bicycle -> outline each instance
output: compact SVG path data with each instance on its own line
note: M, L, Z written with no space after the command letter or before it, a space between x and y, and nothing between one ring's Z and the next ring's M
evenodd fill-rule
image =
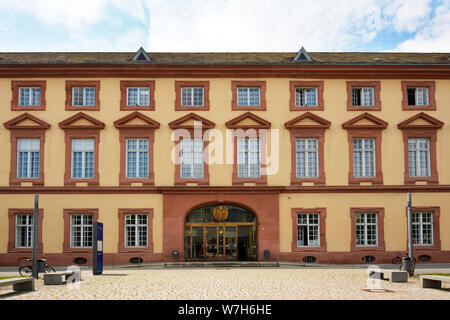
M392 259L392 263L398 266L399 264L399 269L401 272L403 268L403 264L402 262L403 258L407 258L410 256L407 254L398 253L397 256ZM410 274L414 274L415 266L416 261L414 257L413 259L412 257ZM408 270L403 270L406 271Z
M32 265L23 265L18 268L18 270L20 275L24 277L26 276L31 277L33 273L32 270ZM45 273L56 272L56 271L53 267L49 266L46 262L46 258L44 255L43 259L37 259L38 263L41 262L45 262ZM31 262L33 260L31 259L26 259L27 262Z

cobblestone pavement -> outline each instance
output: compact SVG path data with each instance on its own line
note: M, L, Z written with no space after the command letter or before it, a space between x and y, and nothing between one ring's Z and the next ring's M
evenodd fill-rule
M447 283L442 290L420 288L418 278L410 278L408 283L391 283L387 281L381 281L381 287L393 292L368 292L362 290L367 288L367 269L309 269L287 268L241 268L219 269L193 269L131 269L105 270L102 276L93 276L91 271L83 270L79 289L70 287L66 285L52 286L44 286L42 278L37 281L36 291L29 293L12 293L12 288L0 289L0 299L18 299L22 300L37 299L53 300L82 299L108 299L133 300L146 299L150 300L179 299L202 299L208 300L221 299L228 300L243 299L254 300L263 299L280 300L353 299L358 300L387 299L450 300L450 287Z

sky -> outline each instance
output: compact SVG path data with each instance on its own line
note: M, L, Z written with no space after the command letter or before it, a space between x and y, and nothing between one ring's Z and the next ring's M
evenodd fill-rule
M141 46L150 52L296 52L303 46L307 51L316 52L364 51L377 52L393 51L400 52L450 52L450 0L241 0L24 0L0 0L0 52L62 52L66 51L77 52L89 51L96 52L110 51L129 52L137 51Z

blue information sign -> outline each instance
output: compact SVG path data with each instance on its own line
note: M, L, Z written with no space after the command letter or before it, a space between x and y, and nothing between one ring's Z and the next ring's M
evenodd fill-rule
M98 222L94 222L93 229L94 227L93 248L93 274L96 275L102 274L103 270L103 223Z

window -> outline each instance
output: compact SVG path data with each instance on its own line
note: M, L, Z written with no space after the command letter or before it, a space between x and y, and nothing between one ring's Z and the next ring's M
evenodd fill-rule
M299 178L311 178L318 177L318 139L302 139L296 138L296 176Z
M147 214L126 214L125 217L125 247L129 248L130 247L147 247L148 239L148 218Z
M203 142L203 139L189 139L185 138L180 141L180 154L181 174L181 178L203 178L204 174Z
M127 152L127 157L126 161L127 165L127 173L126 171L127 178L148 178L149 160L149 139L126 139Z
M128 87L127 90L127 106L149 106L150 104L150 88L148 87Z
M433 212L412 212L412 225L413 245L433 245Z
M93 214L71 214L70 217L70 244L71 248L84 247L91 247L93 242Z
M303 213L297 215L297 247L308 246L320 246L320 214L316 213Z
M17 248L32 248L33 242L33 214L16 214L16 230L15 235L16 233L15 246Z
M17 178L39 178L40 162L40 139L17 139Z
M374 88L370 87L365 87L367 88L353 88L352 91L352 106L374 106Z
M261 167L260 162L260 139L238 139L238 178L260 178L261 175L260 172Z
M431 172L430 163L430 139L426 138L409 138L408 141L408 148L409 170L409 177L429 177Z
M73 87L72 90L72 105L75 106L94 106L95 104L95 87Z
M429 92L427 87L420 87L412 88L408 87L407 90L407 96L408 106L428 106L429 104Z
M182 87L181 90L181 106L193 107L197 107L205 105L204 104L204 88L202 87Z
M355 220L356 228L355 232L356 240L356 246L378 246L378 222L377 213L355 213Z
M259 106L260 104L260 89L259 87L247 88L243 87L239 87L238 90L238 106Z
M41 88L39 87L20 87L19 90L19 106L40 106L41 102Z
M94 178L94 148L95 144L94 139L72 139L72 178Z
M317 105L317 88L295 88L295 106L300 107L316 107Z
M353 159L354 173L354 177L375 177L375 139L359 138L353 138Z

